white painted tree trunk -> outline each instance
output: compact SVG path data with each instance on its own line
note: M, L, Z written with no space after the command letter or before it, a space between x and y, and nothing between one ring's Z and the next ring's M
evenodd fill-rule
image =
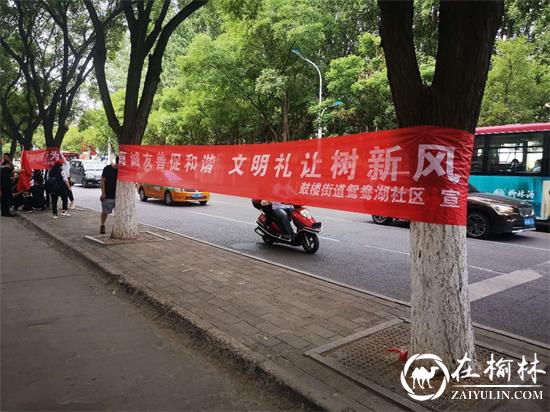
M412 331L411 342L411 354L426 353L439 355L448 367L455 369L457 365L457 360L462 359L466 352L471 359L475 359L474 340L471 321L466 250L466 227L458 226L411 222L411 274L412 286L411 303L412 307L411 324Z
M136 216L136 188L134 183L117 180L115 218L113 229L111 234L111 238L118 239L137 239L139 236L138 224Z

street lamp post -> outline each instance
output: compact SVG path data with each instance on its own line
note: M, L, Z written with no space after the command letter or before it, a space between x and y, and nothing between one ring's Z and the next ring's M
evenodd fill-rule
M300 58L305 61L314 66L318 73L319 77L319 107L321 107L322 101L322 75L320 70L318 66L313 62L304 56L302 54L299 48L295 48L291 50L295 54ZM322 123L321 125L322 112L320 112L318 120L318 127L317 138L322 138Z
M320 126L318 132L318 138L322 138L322 119L325 112L328 108L332 108L340 106L344 104L341 100L336 100L333 104L324 108L321 112L319 118Z

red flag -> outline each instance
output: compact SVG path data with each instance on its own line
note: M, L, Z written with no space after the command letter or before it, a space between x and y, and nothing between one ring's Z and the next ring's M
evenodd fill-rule
M23 151L21 157L21 171L17 187L17 191L29 190L31 186L32 171L36 169L42 170L45 169L50 169L57 160L64 159L58 148L46 148L48 149L32 150Z

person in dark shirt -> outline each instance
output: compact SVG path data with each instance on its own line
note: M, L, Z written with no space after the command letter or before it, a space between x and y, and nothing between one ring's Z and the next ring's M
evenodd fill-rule
M115 164L108 165L103 170L101 180L101 194L100 199L102 206L100 234L105 234L105 223L108 215L111 214L115 206L116 190L119 158L117 155Z
M11 157L8 153L3 154L3 158L0 171L0 195L1 211L1 215L7 217L13 217L9 209L12 202L12 182L13 166L12 162Z
M62 172L63 160L58 160L49 172L47 184L51 198L51 205L53 217L57 219L58 217L58 210L57 206L58 200L60 197L62 201L62 209L61 216L71 216L68 212L68 200L67 191L70 190L68 181Z
M30 195L26 189L20 190L18 189L19 177L19 172L14 172L12 176L12 202L11 206L12 206L14 211L18 211L19 207L24 206L25 204L25 198Z
M33 184L29 191L32 197L31 208L30 210L34 209L45 210L46 208L46 200L44 194L44 179L40 170L35 170L33 174Z

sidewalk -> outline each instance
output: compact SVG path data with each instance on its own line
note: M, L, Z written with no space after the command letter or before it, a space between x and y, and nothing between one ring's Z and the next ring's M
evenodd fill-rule
M157 229L143 226L142 230L149 230L171 239L162 241L120 244L106 246L84 238L85 235L97 235L99 217L97 212L86 210L71 212L73 216L55 220L48 214L19 215L24 219L91 262L135 291L142 293L161 308L172 312L189 325L192 330L202 335L230 356L244 362L244 367L283 384L326 410L398 410L404 408L392 400L392 394L382 396L305 355L306 352L400 317L409 318L410 307L395 302L349 289L231 251ZM537 352L541 361L548 364L548 352L537 346L489 331L476 328L476 338L510 352L527 355ZM395 391L402 397L407 395L405 391L397 381Z
M1 347L0 409L4 411L56 410L77 411L117 411L236 410L245 411L298 409L303 403L302 399L288 399L288 393L272 390L231 368L196 344L188 335L170 327L170 322L159 317L157 312L129 297L123 290L96 273L96 268L62 252L53 240L18 219L1 219L0 224L1 260L0 264Z

